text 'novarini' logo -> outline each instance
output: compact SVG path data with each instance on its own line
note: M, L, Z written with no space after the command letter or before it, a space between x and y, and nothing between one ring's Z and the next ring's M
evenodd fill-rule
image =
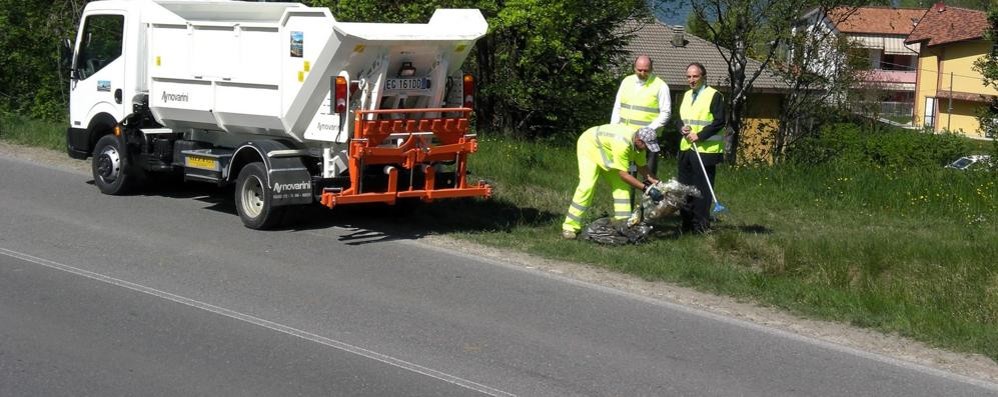
M320 131L335 131L338 129L338 125L334 124L325 124L321 122L317 122L317 129Z
M162 102L166 103L171 101L176 102L189 102L189 97L187 93L181 94L177 94L167 93L165 90L162 94Z
M311 190L311 183L308 181L303 181L303 182L284 184L274 182L273 192L280 194L285 190Z

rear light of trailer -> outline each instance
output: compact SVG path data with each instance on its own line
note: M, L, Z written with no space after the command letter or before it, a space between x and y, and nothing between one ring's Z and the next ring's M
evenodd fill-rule
M346 77L342 76L338 76L335 78L334 93L334 109L335 113L341 114L346 112L347 104L347 95L348 83Z
M474 96L475 84L474 77L470 74L465 74L463 78L463 106L466 108L473 108L474 102Z

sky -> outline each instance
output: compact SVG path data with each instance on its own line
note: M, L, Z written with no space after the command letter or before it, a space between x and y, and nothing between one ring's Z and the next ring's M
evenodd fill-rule
M689 12L689 2L685 1L674 1L673 4L674 4L680 7L678 9L668 10L654 10L657 19L668 25L685 25L687 16ZM649 0L649 4L653 1Z

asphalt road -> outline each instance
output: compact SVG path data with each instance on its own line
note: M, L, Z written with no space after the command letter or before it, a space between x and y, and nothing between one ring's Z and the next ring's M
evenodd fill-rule
M101 196L89 176L0 156L0 395L271 395L512 395L535 396L596 395L619 396L674 395L969 396L998 395L998 386L927 368L524 268L429 246L418 241L418 225L398 225L378 207L307 211L296 229L266 232L245 229L234 213L229 192L198 186L125 197Z

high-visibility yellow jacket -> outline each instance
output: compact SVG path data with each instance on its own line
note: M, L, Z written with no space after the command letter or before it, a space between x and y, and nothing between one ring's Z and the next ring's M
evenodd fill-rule
M630 75L624 79L621 85L619 117L621 124L640 126L647 126L658 117L660 111L658 95L665 82L656 76L652 75L641 85L638 84L638 79L636 75Z
M680 108L680 116L684 125L689 126L692 133L698 133L714 121L714 116L711 112L711 104L715 95L719 95L715 89L706 85L693 101L693 90L688 90L684 95ZM698 141L697 148L700 153L723 153L724 147L725 129L723 128L712 136L704 140ZM687 140L682 139L680 143L680 150L684 151L689 150L692 146Z
M631 160L640 167L646 164L646 156L635 149L633 143L634 132L640 127L621 124L607 124L588 129L580 137L578 141L578 148L579 156L598 164L600 168L607 171L612 170L627 171Z

